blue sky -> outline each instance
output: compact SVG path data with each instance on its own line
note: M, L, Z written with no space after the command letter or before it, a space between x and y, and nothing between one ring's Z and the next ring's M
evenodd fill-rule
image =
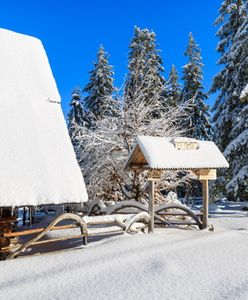
M115 84L120 87L127 71L128 45L132 37L134 26L146 27L155 31L157 35L157 41L162 52L165 70L165 76L167 76L171 65L175 64L181 75L183 65L187 62L183 54L187 45L188 33L191 31L202 50L203 61L205 65L204 72L204 84L207 91L210 87L212 78L218 70L216 63L218 56L215 50L217 42L215 35L216 31L213 23L218 14L219 0L137 0L127 0L123 1L105 0L86 1L82 0L10 0L6 1L0 0L0 27L35 36L43 41L62 99L63 112L67 114L72 89L78 85L82 87L87 83L89 76L88 72L92 69L92 65L99 45L103 44L110 55L110 63L114 66L115 76ZM209 103L213 103L215 97L211 95Z

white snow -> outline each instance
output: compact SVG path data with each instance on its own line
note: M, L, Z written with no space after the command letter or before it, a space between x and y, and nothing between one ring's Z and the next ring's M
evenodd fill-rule
M221 216L209 218L215 228L214 232L203 230L157 229L155 234L124 235L110 238L89 244L86 248L60 253L24 258L8 261L0 262L0 298L10 300L21 299L61 299L127 299L216 299L221 300L248 299L248 257L247 253L248 245L248 217L246 213L246 216Z
M43 47L39 39L5 30L0 28L0 109L1 113L0 124L0 201L0 206L11 206L66 203L73 202L83 202L87 200L87 194L81 172L77 164L74 152L67 131L66 125L60 105L60 96Z
M242 91L240 96L240 100L241 99L245 98L248 93L248 82L245 87Z
M150 168L169 169L183 169L206 168L227 168L229 165L225 158L217 147L214 143L210 141L206 141L194 140L185 138L181 138L181 141L188 141L190 143L193 141L198 143L198 148L194 150L178 150L175 146L174 142L176 141L180 141L179 137L174 141L172 138L161 137L143 136L138 136L136 139L136 144L133 148L130 158L132 157L132 154L136 147L140 147ZM131 163L129 159L127 164Z

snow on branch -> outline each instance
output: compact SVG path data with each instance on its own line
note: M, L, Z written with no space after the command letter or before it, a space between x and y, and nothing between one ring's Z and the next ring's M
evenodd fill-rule
M166 104L167 99L163 96L164 92L164 88L150 95L149 102L143 100L144 95L143 83L137 80L136 85L132 90L134 94L120 94L118 98L112 99L109 98L105 101L111 103L117 101L123 105L116 115L107 115L103 118L99 120L95 117L94 127L90 128L83 126L77 128L77 146L76 151L86 182L90 200L98 199L119 201L122 200L134 199L140 201L147 198L146 179L146 173L137 170L129 172L123 169L130 152L136 136L140 135L161 136L170 136L175 137L183 134L184 130L180 127L182 118L187 118L187 102L177 107L172 107ZM162 189L170 189L189 181L188 175L183 177L174 172L164 173ZM148 91L152 84L150 74L145 78L146 88Z

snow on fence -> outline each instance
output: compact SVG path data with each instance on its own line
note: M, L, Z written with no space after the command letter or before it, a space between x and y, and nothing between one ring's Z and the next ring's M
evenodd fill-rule
M0 245L0 254L4 258L11 259L15 258L24 252L29 248L33 246L72 239L82 239L83 244L86 245L88 237L126 233L136 233L139 231L144 231L150 221L150 217L147 212L141 212L137 214L121 215L122 214L91 217L87 216L81 217L79 215L68 213L63 214L54 219L49 225L44 228L40 228L25 230L27 231L5 233L3 237L6 241L12 238L21 237L21 236L38 234L23 244L18 243L16 244L7 244L2 247ZM49 231L53 231L55 230L63 230L63 233L62 237L50 238L45 238ZM75 228L80 227L80 233L72 235L70 234L66 234L66 230ZM59 226L56 224L67 220L76 222L74 224L68 224ZM102 225L99 227L95 225Z

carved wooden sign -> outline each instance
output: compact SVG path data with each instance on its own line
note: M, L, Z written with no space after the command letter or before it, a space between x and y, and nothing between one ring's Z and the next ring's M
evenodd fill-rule
M199 148L199 144L196 142L192 141L188 142L182 141L177 141L176 140L175 145L178 150L195 150Z
M189 138L173 138L172 141L177 150L197 150L199 148L199 144L197 140Z

